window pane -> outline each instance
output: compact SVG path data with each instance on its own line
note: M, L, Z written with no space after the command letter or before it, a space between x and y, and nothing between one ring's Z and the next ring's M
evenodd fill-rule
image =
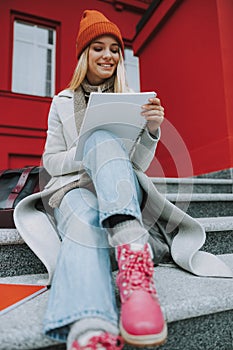
M52 59L52 51L53 50L49 49L47 51L47 63L50 63L51 65Z
M50 30L48 32L48 44L51 44L52 46L53 42L53 32L54 31Z
M32 43L22 42L15 42L14 49L13 73L13 91L17 92L30 94L33 89L33 74L34 68L33 59L34 52Z
M127 76L128 83L131 88L135 91L140 91L140 85L139 66L139 58L133 55L133 50L128 48L127 47L124 51L125 57L125 65Z
M52 75L51 65L48 64L47 66L47 70L46 79L50 84L51 82L51 73Z
M51 84L48 82L46 82L46 95L49 96L51 95Z
M36 42L39 44L47 44L48 42L47 38L48 36L48 29L40 28L42 27L37 27L36 30Z
M47 49L42 47L39 47L37 51L37 59L36 57L37 65L36 63L37 67L35 74L37 83L36 89L37 91L37 94L42 96L46 96L46 80L47 60Z
M14 27L14 39L17 40L22 40L32 42L33 40L33 25L29 24L27 24L19 22L15 22Z

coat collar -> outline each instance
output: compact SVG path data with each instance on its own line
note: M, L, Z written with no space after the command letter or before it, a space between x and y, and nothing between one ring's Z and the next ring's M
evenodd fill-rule
M68 89L65 89L63 90L57 94L59 95L57 96L62 97L73 98L74 93L73 91Z

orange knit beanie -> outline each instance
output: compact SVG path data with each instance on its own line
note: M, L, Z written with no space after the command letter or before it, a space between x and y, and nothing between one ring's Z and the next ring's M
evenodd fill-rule
M86 47L96 38L100 36L109 34L114 36L118 42L123 52L124 49L124 45L120 30L116 25L108 20L101 12L94 10L84 10L80 23L79 31L77 36L76 43L76 57L78 58Z

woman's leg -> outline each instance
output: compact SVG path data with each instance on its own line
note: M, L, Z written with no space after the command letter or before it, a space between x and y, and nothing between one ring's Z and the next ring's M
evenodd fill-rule
M92 133L86 142L84 150L84 159L83 163L87 172L93 181L98 201L100 226L110 228L109 233L111 233L110 240L111 245L116 245L140 240L141 244L147 242L148 236L147 231L143 228L141 210L140 205L142 201L142 190L139 184L127 153L124 148L122 141L113 134L107 131L99 130ZM118 225L111 230L111 223L124 221ZM133 221L130 219L137 219Z
M99 218L96 198L93 193L85 189L74 189L66 194L61 203L59 208L55 210L55 218L57 222L57 227L62 240L61 250L58 259L55 273L53 278L46 315L44 323L44 327L46 334L58 340L66 341L70 326L74 322L79 321L77 338L82 333L88 330L103 330L114 334L118 334L118 318L111 273L108 244L105 230L99 227Z
M153 276L153 265L150 247L146 243L149 235L143 227L140 205L138 185L131 163L125 150L121 142L113 134L103 131L94 132L85 144L84 155L84 165L94 184L98 199L100 214L100 226L113 215L120 214L133 216L136 220L128 220L113 227L113 235L110 240L116 247L119 270L117 277L117 284L120 290L121 308L120 329L122 335L127 342L134 345L144 346L157 345L163 343L167 335L167 328L155 290Z

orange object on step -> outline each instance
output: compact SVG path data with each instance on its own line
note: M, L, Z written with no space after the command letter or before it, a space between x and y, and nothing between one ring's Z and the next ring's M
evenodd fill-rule
M47 286L42 285L20 284L5 284L0 283L0 315L7 312L23 303L47 290Z

